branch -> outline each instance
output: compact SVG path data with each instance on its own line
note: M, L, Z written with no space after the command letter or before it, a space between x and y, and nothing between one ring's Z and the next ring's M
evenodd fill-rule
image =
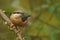
M21 34L19 30L17 29L16 28L16 27L10 20L0 8L0 14L5 21L7 21L7 22L14 31L16 34L19 40L23 40L23 37L22 39Z

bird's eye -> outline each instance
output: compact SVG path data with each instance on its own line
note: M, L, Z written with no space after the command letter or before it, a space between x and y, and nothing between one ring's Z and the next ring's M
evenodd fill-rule
M13 12L13 14L21 14L18 12Z
M18 14L20 14L20 12L15 12Z
M25 13L17 12L13 12L13 14L23 14Z

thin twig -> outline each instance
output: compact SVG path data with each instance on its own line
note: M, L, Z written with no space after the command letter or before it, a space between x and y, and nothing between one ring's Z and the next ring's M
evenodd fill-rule
M23 40L23 37L22 39L21 34L19 30L17 29L16 28L16 27L10 20L5 14L2 10L0 10L0 14L5 21L7 21L7 23L11 26L9 27L13 27L12 28L16 34L19 40Z

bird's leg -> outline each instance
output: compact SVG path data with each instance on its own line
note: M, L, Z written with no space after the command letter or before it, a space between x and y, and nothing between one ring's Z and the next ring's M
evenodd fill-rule
M18 26L14 27L18 30Z
M13 25L11 22L9 29L12 30L13 30L14 23Z
M18 27L16 25L12 24L10 26L10 30L12 30L16 28L18 31ZM13 27L14 26L16 27Z

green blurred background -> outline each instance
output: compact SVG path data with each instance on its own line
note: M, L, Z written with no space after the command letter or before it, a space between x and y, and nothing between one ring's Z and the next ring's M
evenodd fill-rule
M22 35L26 40L60 40L60 0L0 0L0 9L2 9L6 11L6 14L9 18L10 12L11 12L18 9L22 10L26 13L31 15L31 16L27 25L23 28L24 27L20 28L22 31L23 32ZM5 24L5 22L0 15L0 40L16 40L16 33L15 35L14 31L10 31L9 29L9 25L7 24Z

